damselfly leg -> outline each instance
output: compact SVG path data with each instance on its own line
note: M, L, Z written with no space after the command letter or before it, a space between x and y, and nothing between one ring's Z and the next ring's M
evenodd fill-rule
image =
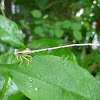
M30 49L26 48L25 50L19 52L17 49L15 49L14 56L17 56L17 62L18 60L18 55L20 55L20 59L21 61L19 65L17 66L19 66L23 63L23 59L22 59L23 57L26 61L27 59L27 63L28 61L26 68L28 67L29 63L30 62L30 64L32 60L32 56L28 55L26 55L30 53ZM30 59L30 61L29 60L25 57L29 57Z

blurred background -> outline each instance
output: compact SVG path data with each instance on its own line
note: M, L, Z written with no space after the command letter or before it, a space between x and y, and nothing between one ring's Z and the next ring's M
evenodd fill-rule
M23 30L24 34L25 44L27 44L33 40L34 40L47 37L52 38L60 38L66 41L77 42L79 43L84 42L94 42L98 43L100 39L99 38L100 31L99 30L100 26L99 21L100 23L100 0L69 0L71 1L65 0L23 0L0 0L1 1L1 5L5 13L6 17L16 22L20 27Z
M65 41L63 42L72 43L100 43L100 0L0 0L2 9L3 9L7 18L13 21L18 24L22 31L23 31L24 43L26 45L32 42L40 39L45 38L59 39ZM85 68L94 76L95 76L99 83L100 85L100 51L98 47L94 46L91 47L89 46L85 47L77 47L71 48L71 50L75 55L80 66L81 66ZM0 54L2 54L7 51L10 51L13 47L7 44L0 40ZM0 10L0 14L2 14L1 12Z

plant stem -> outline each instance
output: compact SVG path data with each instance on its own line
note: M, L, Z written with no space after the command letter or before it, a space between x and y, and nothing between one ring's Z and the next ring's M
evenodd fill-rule
M0 4L0 9L2 13L3 16L5 16L5 14L1 6L1 2Z
M5 81L5 82L3 86L3 87L1 95L0 100L2 100L6 89L9 78L8 74Z

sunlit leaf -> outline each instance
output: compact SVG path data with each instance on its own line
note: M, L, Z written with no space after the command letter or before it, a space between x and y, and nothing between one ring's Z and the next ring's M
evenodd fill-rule
M3 16L0 15L0 39L5 42L15 47L22 47L24 45L23 42L23 36L22 32L19 28L17 24Z

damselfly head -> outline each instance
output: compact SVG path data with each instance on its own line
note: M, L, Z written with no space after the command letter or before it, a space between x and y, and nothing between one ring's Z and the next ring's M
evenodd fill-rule
M17 55L18 49L15 49L14 52L14 56L17 56L18 54Z

